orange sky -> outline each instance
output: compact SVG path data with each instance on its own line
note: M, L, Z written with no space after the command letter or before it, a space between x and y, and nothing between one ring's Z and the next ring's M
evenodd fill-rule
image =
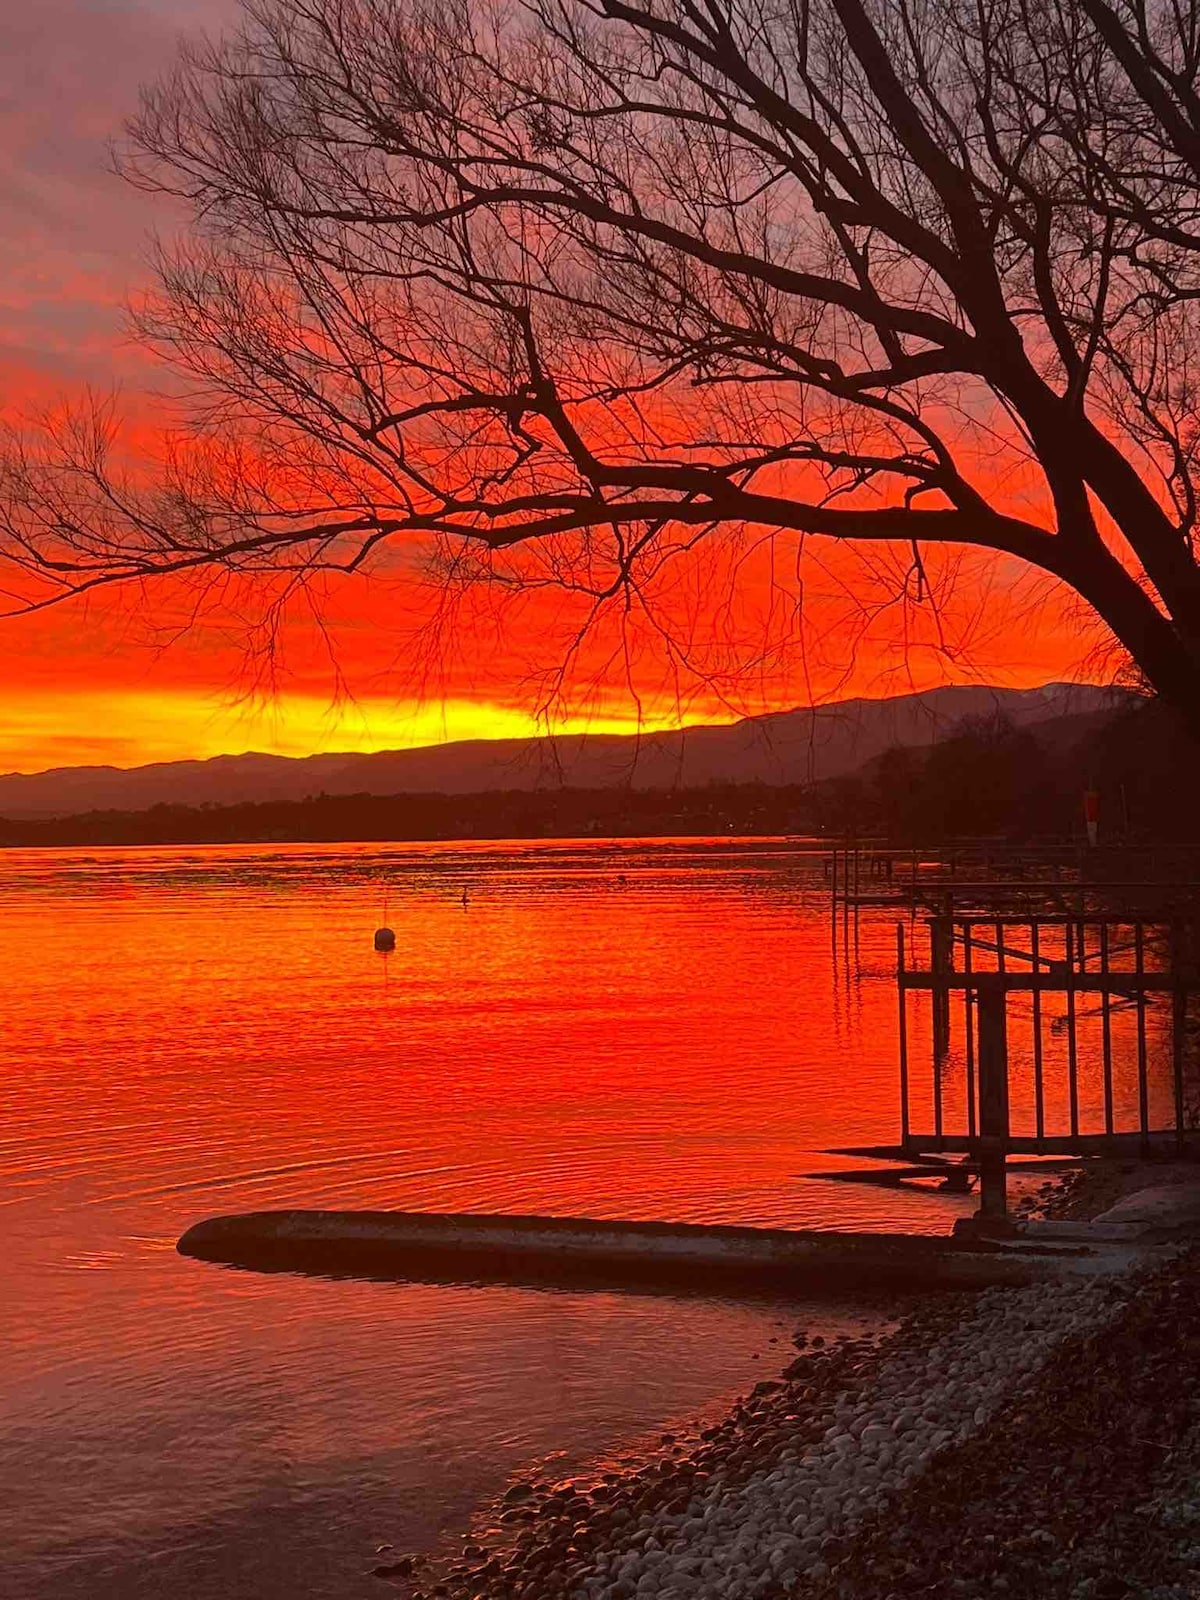
M960 678L1027 685L1077 673L1092 637L1063 622L1059 609L1009 566L976 564L974 582L952 608L950 633L964 648L948 661L933 636L906 638L894 607L865 622L859 600L884 596L857 553L825 546L804 567L806 626L801 640L788 616L796 585L786 550L774 585L764 558L742 583L736 620L696 613L687 629L702 677L677 669L654 632L633 622L599 635L557 697L552 678L577 618L561 601L524 602L500 624L477 602L435 646L422 628L436 602L411 581L349 582L323 599L327 635L304 612L292 612L283 630L281 664L271 676L247 643L236 607L214 605L188 627L180 595L130 593L0 624L0 771L94 762L120 765L254 748L296 755L324 749L363 749L530 732L546 726L621 729L713 720L853 693L878 695ZM166 379L124 335L121 305L146 279L143 257L148 232L175 220L107 171L107 144L136 102L137 88L169 63L180 32L229 17L233 0L41 0L0 14L0 48L13 85L0 106L0 196L7 222L0 241L0 383L8 412L92 387L121 387L137 410ZM720 593L720 568L705 580ZM758 655L753 671L733 670Z

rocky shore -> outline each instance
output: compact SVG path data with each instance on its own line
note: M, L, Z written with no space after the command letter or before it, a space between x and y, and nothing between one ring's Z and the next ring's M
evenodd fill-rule
M892 1595L951 1597L992 1595L1044 1600L1102 1600L1131 1595L1153 1600L1188 1600L1200 1591L1200 1254L1194 1249L1119 1286L1105 1319L1060 1343L1030 1384L1017 1387L984 1432L939 1456L859 1539L844 1544L827 1578L804 1593L857 1600Z
M715 1600L869 1600L895 1595L1062 1597L1080 1600L1132 1594L1172 1600L1200 1594L1200 1479L1200 1252L1172 1249L1133 1275L935 1298L920 1303L892 1334L877 1340L807 1341L779 1378L762 1382L721 1423L689 1441L664 1439L664 1454L632 1473L606 1473L598 1482L512 1484L494 1523L455 1560L417 1569L405 1559L376 1569L412 1600L673 1600L711 1596ZM1088 1204L1077 1182L1053 1196L1078 1216Z

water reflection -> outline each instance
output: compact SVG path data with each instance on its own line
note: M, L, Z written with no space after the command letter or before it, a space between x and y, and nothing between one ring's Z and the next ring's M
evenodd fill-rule
M776 1305L257 1277L181 1260L176 1236L202 1215L276 1205L371 1206L946 1230L965 1201L798 1180L795 1174L839 1165L827 1147L892 1139L896 1129L895 1018L886 924L862 926L864 977L834 965L823 884L810 859L782 841L666 843L30 852L0 856L0 960L7 975L0 1083L0 1204L4 1209L6 1290L0 1308L0 1592L40 1600L87 1596L352 1595L377 1543L420 1544L459 1524L521 1464L558 1449L578 1460L745 1387L785 1345L798 1313ZM384 962L371 946L385 888L398 947ZM822 1326L859 1317L825 1307L802 1313Z

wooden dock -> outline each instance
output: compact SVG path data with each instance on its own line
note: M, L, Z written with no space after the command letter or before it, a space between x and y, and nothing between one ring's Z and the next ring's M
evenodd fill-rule
M1124 910L931 915L927 921L929 965L915 970L909 963L905 926L896 925L901 1125L897 1154L908 1161L922 1156L956 1154L969 1157L981 1173L982 1213L1002 1215L1006 1206L1006 1163L1011 1156L1188 1155L1200 1149L1200 1082L1189 1045L1189 1017L1200 989L1200 915L1180 916L1172 907L1147 917ZM1032 1132L1014 1131L1010 1109L1010 1000L1028 997L1032 1063ZM932 1123L913 1126L914 1064L910 1058L910 997L928 995L931 1049L927 1082ZM1059 1033L1066 1043L1066 1125L1051 1126L1046 1088L1046 1001L1058 996L1063 1004ZM1088 1000L1087 1020L1099 1024L1101 1126L1086 1129L1081 1115L1081 1030ZM1135 1078L1136 1112L1128 1126L1115 1087L1116 1070L1128 1064L1115 1058L1114 1019L1119 1014L1133 1016L1130 1058ZM1152 1094L1148 1023L1153 1008L1160 1036L1168 1034L1170 1116L1152 1115L1152 1103L1163 1096ZM963 1076L961 1122L951 1127L946 1114L947 1063L953 1038L960 1038Z

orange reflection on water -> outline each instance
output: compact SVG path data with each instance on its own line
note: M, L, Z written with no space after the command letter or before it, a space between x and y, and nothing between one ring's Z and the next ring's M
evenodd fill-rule
M6 1011L10 1127L20 1127L19 1160L4 1172L11 1198L49 1182L81 1202L153 1207L166 1227L214 1210L269 1204L374 1205L667 1217L788 1224L947 1227L940 1204L797 1181L797 1173L829 1165L827 1147L892 1139L897 1127L894 1001L887 925L863 930L859 973L844 967L832 951L824 893L810 858L782 844L694 841L674 846L542 845L325 849L161 850L8 857L0 958L25 976ZM384 960L370 946L386 905L399 947Z
M893 1004L883 928L875 971L860 980L832 959L823 891L809 861L783 844L690 841L671 844L21 852L0 856L0 959L8 976L0 1052L0 1190L7 1290L0 1300L0 1591L19 1600L149 1600L169 1591L208 1600L239 1592L342 1600L369 1570L376 1542L427 1545L465 1520L518 1467L556 1451L577 1462L722 1402L784 1363L796 1320L828 1333L872 1314L848 1308L329 1281L228 1272L178 1257L174 1239L204 1214L283 1205L362 1205L945 1228L962 1203L802 1181L827 1145L894 1132ZM385 904L399 947L385 962L371 947Z

